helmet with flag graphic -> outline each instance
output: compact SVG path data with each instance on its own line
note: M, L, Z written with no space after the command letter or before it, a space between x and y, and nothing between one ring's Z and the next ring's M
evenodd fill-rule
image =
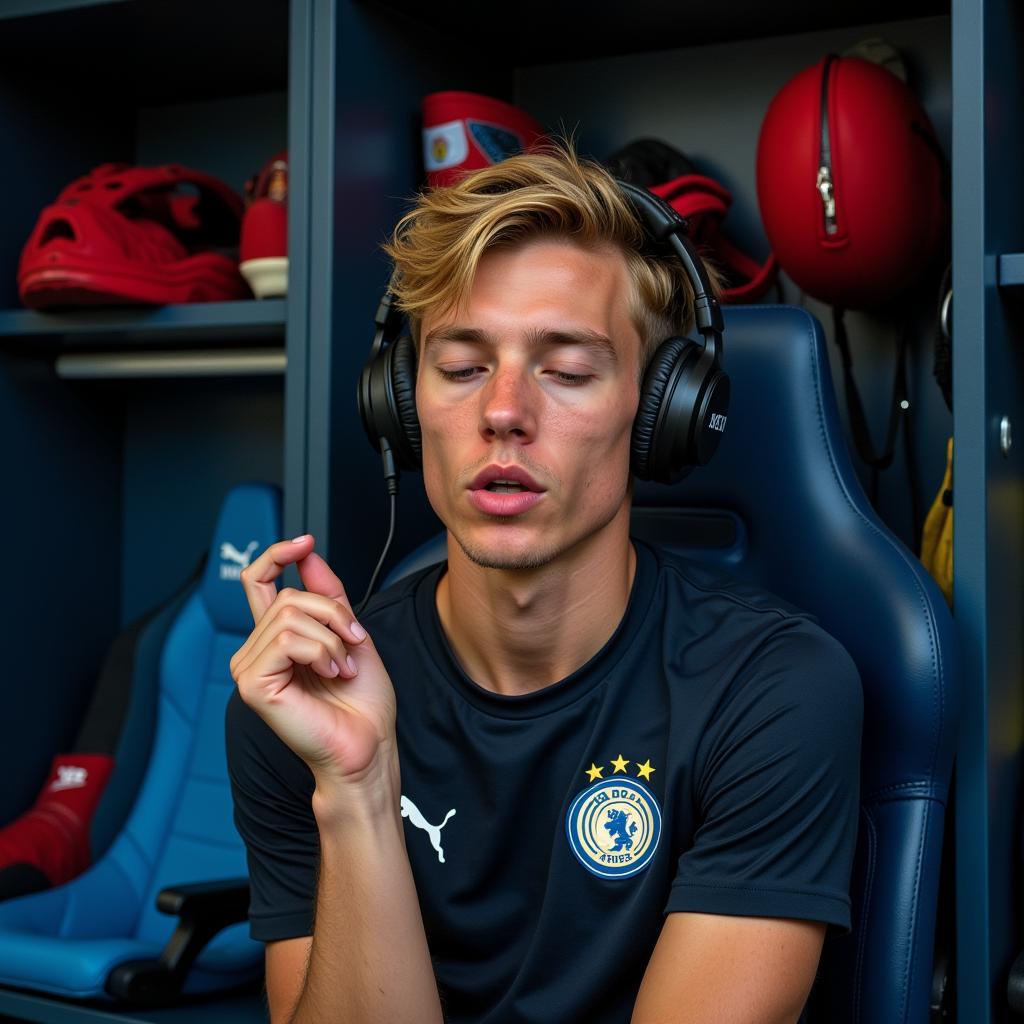
M512 155L529 149L544 134L540 124L527 113L508 103L482 94L460 91L446 91L428 94L422 100L424 160L429 187L449 186L466 172L494 164Z

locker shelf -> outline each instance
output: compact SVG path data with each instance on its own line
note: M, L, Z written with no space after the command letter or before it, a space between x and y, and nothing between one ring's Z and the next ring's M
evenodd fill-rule
M64 347L72 347L102 338L106 346L121 341L136 347L139 343L163 344L168 341L193 341L203 337L227 340L280 339L284 333L287 299L260 300L182 304L149 308L133 307L41 312L30 310L0 310L0 347L11 347L4 339L61 338Z
M1018 287L1024 284L1024 253L1010 253L999 255L997 265L997 283L1001 288Z

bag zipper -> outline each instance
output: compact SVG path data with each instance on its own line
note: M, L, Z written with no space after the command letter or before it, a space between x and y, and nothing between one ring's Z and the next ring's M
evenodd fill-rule
M838 230L836 218L836 203L832 176L831 151L828 116L828 95L830 67L835 57L831 55L826 58L823 70L821 92L820 123L820 144L819 167L816 179L816 187L822 200L825 231L827 235L834 235Z

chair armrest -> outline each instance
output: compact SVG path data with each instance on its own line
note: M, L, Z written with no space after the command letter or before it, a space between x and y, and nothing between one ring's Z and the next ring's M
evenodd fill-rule
M180 885L163 889L157 896L156 905L158 910L171 916L206 918L225 918L225 925L245 920L248 912L250 893L248 877Z
M164 1005L173 1001L181 992L181 988L190 967L200 952L213 937L227 926L246 920L250 896L248 878L239 878L174 886L161 890L155 903L159 911L179 918L179 923L158 959L129 961L116 966L107 978L106 987L108 993L123 1000L144 1005Z

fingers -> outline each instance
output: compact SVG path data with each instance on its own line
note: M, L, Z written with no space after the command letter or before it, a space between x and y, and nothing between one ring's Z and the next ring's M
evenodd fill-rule
M292 605L285 605L273 616L269 625L247 651L239 651L232 660L231 670L236 682L241 683L243 677L249 676L253 682L274 679L294 664L308 666L324 679L339 678L352 678L356 673L355 664L341 638L314 618Z
M275 603L263 616L243 645L231 659L232 670L244 670L255 656L283 629L290 629L318 640L340 657L341 676L350 676L356 673L345 668L349 647L357 647L367 641L367 635L348 609L325 596L285 587L275 598ZM328 677L339 673L326 672Z
M308 556L313 549L313 537L307 534L293 540L276 542L241 571L241 582L252 613L254 624L258 624L277 597L277 590L274 583L288 565Z

